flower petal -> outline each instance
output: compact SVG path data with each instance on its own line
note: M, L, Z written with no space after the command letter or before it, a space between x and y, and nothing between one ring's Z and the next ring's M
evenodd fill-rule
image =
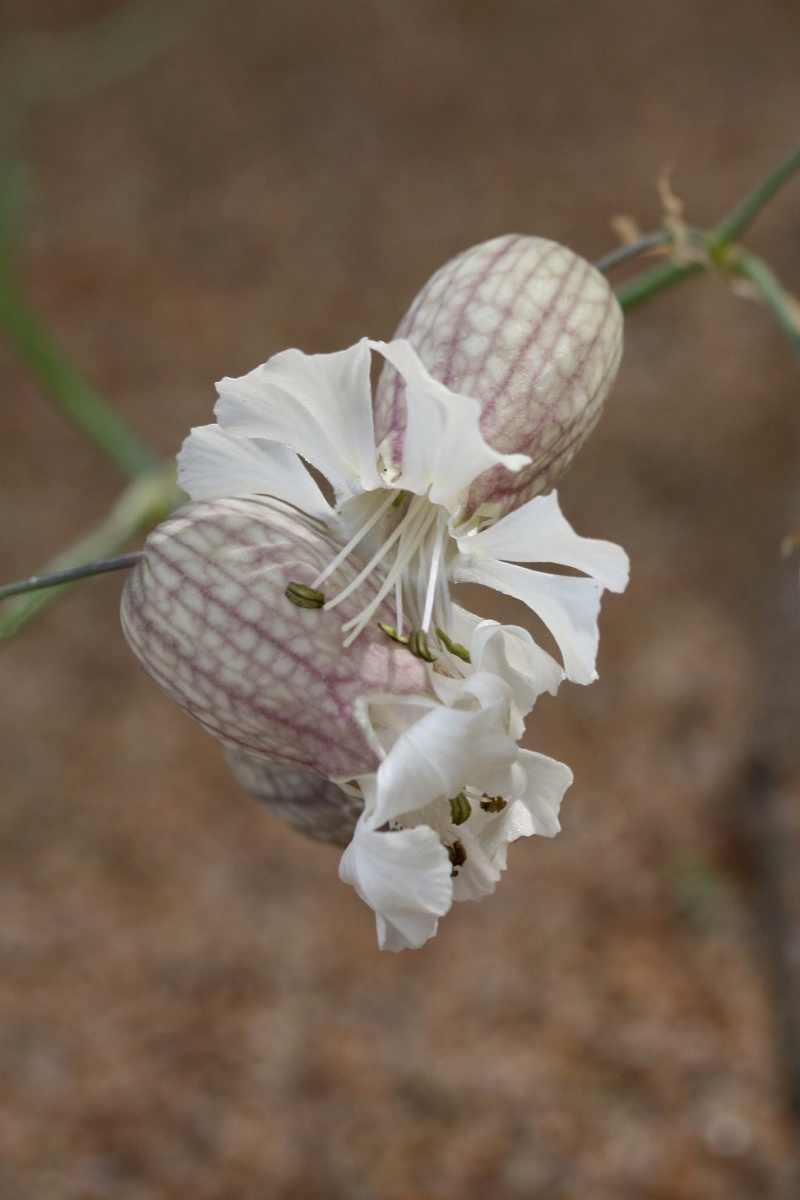
M521 738L524 729L524 718L531 710L537 696L547 691L554 695L565 676L562 667L545 651L537 646L529 632L519 626L503 626L487 619L476 626L470 642L472 665L476 671L487 671L497 675L507 683L512 691L516 721L510 732L515 739Z
M501 794L510 787L510 768L519 753L516 744L506 731L504 719L508 712L510 696L508 687L493 676L483 673L462 682L456 703L473 707L453 707L444 704L432 708L402 733L377 771L377 793L374 811L367 818L373 829L402 814L421 809L434 800L453 797L467 785ZM390 706L385 705L383 721L392 721Z
M417 494L428 493L432 503L441 505L452 513L457 513L474 478L491 467L501 465L515 473L530 462L529 456L522 454L503 454L491 449L479 429L480 403L473 398L453 392L430 375L408 341L398 340L390 343L370 342L402 376L406 385L407 421L403 443L402 473L396 485Z
M296 349L285 350L239 379L224 378L218 385L219 399L215 409L220 425L234 438L262 438L288 446L313 465L331 482L340 500L382 486L377 472L370 380L370 349L366 338L344 351L327 354L307 355Z
M543 754L521 749L515 769L525 776L524 793L500 815L505 817L503 833L504 842L513 842L519 837L535 835L549 837L555 836L560 830L558 815L564 795L573 780L573 772L564 764Z
M567 678L574 682L588 684L596 678L595 663L599 641L598 618L602 589L601 583L589 578L553 575L517 565L462 554L456 562L452 576L455 581L481 584L517 598L527 605L546 625L554 637L562 654Z
M353 886L358 894L376 913L380 948L396 951L419 947L436 933L439 918L449 910L452 899L451 865L446 851L433 830L425 826L404 830L379 832L370 829L360 819L352 841L342 856L339 870L340 878Z
M548 757L531 751L521 750L513 770L516 795L500 813L489 815L475 810L463 837L469 833L473 842L477 842L486 858L498 875L506 868L507 846L519 838L536 835L550 837L559 832L558 814L563 797L573 778L572 773L566 765ZM454 889L454 899L469 898L458 895L461 889L456 885ZM468 864L470 859L470 850L465 840ZM480 856L474 855L478 867L481 862ZM481 875L488 878L485 866Z
M329 524L333 516L333 511L301 460L286 447L257 438L242 439L230 437L217 424L193 428L178 455L178 483L194 501L255 494L268 495L291 505L310 518Z
M574 568L591 576L611 591L622 592L628 583L629 559L621 547L607 541L582 537L575 532L560 510L556 492L543 496L537 496L479 532L459 538L459 547L468 553L508 562L551 563Z

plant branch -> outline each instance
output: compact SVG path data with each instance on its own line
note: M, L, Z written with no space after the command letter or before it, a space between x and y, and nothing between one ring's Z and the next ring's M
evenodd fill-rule
M748 280L755 285L765 303L772 313L796 357L800 360L800 318L798 314L799 304L787 293L770 267L759 257L751 253L738 249L732 255L730 270L737 275Z
M718 240L731 243L741 235L766 204L800 167L800 142L750 193L748 193L715 228L714 232Z
M98 560L47 574L35 575L23 580L0 586L0 601L15 596L80 581L85 578L122 569L130 569L142 558L142 552L138 551L129 554Z

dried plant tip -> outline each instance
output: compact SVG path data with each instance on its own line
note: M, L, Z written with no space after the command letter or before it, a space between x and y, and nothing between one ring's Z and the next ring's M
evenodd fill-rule
M290 580L285 592L286 598L298 607L309 609L319 609L323 607L326 599L324 593L318 590Z

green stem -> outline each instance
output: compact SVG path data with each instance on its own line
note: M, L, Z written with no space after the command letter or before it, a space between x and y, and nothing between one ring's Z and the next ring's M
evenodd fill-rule
M800 168L800 145L798 145L725 217L707 234L695 229L687 230L690 241L705 248L711 260L721 265L725 264L731 244L747 227L763 207L775 194ZM703 263L672 259L637 275L616 288L616 295L623 309L628 310L648 300L703 269ZM784 322L782 328L788 333ZM770 303L766 293L764 299Z
M102 400L65 356L43 323L32 310L13 282L9 270L5 266L0 272L0 326L17 355L49 393L59 409L85 437L128 475L135 477L151 471L159 464L155 455Z
M0 586L0 601L16 596L26 594L80 581L93 576L124 569L129 569L136 565L142 557L141 550L128 554L94 561L48 573L35 575L12 583Z
M797 302L788 297L776 275L764 261L754 254L738 249L732 254L729 269L735 274L752 282L757 288L765 303L772 313L796 357L800 360L800 321L795 310Z
M695 262L686 262L675 260L669 260L635 276L615 289L617 298L623 310L627 311L703 269L702 264Z
M791 177L800 167L800 142L786 158L781 161L768 176L737 204L731 212L715 227L714 234L719 241L732 242L738 238L770 199Z
M673 240L673 235L668 229L661 229L641 236L632 241L624 243L594 262L593 267L602 273L606 273L630 259L651 249L659 247Z

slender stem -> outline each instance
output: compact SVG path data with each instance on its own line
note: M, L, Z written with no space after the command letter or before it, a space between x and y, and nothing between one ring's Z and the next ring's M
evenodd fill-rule
M652 297L702 270L702 265L697 262L689 262L674 260L669 260L630 279L615 289L617 298L622 308L626 311L652 298Z
M47 574L35 575L23 580L0 586L0 601L11 597L78 581L82 579L135 566L142 556L142 552L134 552L112 558L98 560Z
M669 230L664 229L654 231L621 245L594 262L594 267L599 271L605 273L634 257L648 250L665 244L673 240L673 236Z
M150 472L159 465L156 456L102 400L65 356L41 320L37 317L15 285L5 265L0 271L0 326L16 353L47 390L58 408L85 437L127 474L134 477Z
M738 238L770 199L800 168L800 142L748 195L747 194L715 228L714 233L719 240L729 242Z
M772 313L796 357L800 360L800 307L794 299L788 296L774 273L764 261L754 254L737 249L730 264L730 269L736 274L755 284L765 303Z
M783 160L708 233L693 229L687 230L690 241L706 249L711 260L719 265L730 268L727 252L733 242L747 227L764 206L775 194L800 168L800 143ZM673 259L639 274L616 287L616 295L623 309L627 311L702 270L703 263ZM617 264L616 251L600 260L602 270ZM630 256L638 251L637 247L656 235L650 234L632 244ZM764 298L778 316L779 309L770 305L770 296L775 294L774 288L767 284L770 294L763 290ZM790 336L785 320L781 320L781 328ZM782 311L785 318L785 307Z

